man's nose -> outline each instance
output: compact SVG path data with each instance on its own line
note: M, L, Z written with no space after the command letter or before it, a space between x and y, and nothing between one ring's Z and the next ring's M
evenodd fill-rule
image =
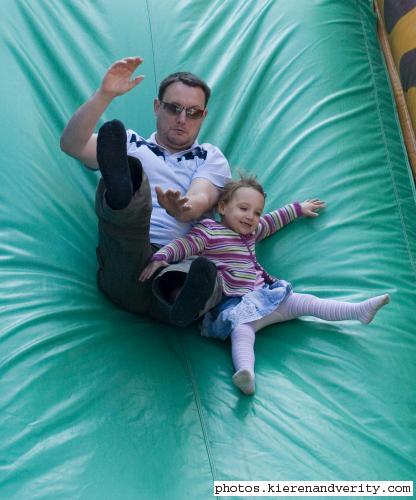
M179 123L185 123L186 119L186 111L184 108L181 112L176 115L176 121Z

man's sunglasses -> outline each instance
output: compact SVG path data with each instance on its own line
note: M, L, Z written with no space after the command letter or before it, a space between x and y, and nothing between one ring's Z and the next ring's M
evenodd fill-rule
M174 115L180 115L184 109L185 111L186 117L195 120L202 118L205 110L197 108L192 107L186 108L188 107L178 105L176 104L163 101L160 101L164 108L169 114Z

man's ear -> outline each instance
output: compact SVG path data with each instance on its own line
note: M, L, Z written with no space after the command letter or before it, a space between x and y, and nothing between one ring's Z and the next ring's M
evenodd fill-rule
M160 108L160 102L156 97L154 100L154 110L155 114L157 114Z

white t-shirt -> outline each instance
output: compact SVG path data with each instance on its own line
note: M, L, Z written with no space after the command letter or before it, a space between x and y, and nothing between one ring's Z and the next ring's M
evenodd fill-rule
M196 141L190 149L181 152L171 153L161 146L157 144L154 133L146 140L132 130L127 130L127 154L140 160L150 183L153 208L150 225L150 239L152 243L164 245L176 238L182 236L188 232L193 224L180 222L167 214L165 210L158 203L155 191L155 186L159 186L164 190L170 188L180 191L183 195L187 192L192 181L197 178L203 178L208 180L214 185L220 188L231 178L230 168L227 160L218 148L208 143L200 144Z

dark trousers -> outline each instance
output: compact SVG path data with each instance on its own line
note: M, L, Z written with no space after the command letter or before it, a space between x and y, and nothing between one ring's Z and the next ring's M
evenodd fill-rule
M147 176L143 173L143 179L140 187L135 193L129 205L121 210L114 210L106 203L104 182L100 180L96 193L95 207L98 218L98 225L99 237L97 250L98 270L97 280L100 289L110 301L122 308L136 314L147 315L156 320L170 324L169 313L171 305L164 295L161 284L163 280L171 284L176 280L178 286L184 282L191 263L191 259L172 265L162 270L155 279L144 282L140 282L138 278L142 270L158 247L152 244L149 237L150 219L152 209L150 188ZM212 297L208 302L202 314L218 303L221 297L221 289L219 281ZM173 278L168 280L169 275Z

